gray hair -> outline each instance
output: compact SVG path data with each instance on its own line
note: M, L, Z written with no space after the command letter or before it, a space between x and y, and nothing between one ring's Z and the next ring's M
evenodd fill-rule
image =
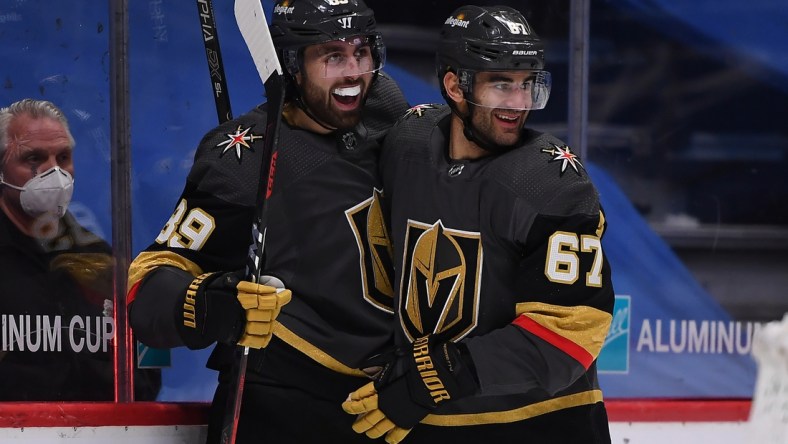
M5 155L9 140L9 128L12 121L15 117L22 115L29 115L34 118L50 118L60 122L63 126L68 137L70 146L74 147L75 141L70 131L67 119L62 111L55 105L49 101L26 98L13 103L6 107L0 109L0 168L4 163Z

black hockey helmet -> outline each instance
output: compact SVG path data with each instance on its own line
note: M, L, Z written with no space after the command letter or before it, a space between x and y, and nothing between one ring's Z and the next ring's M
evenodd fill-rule
M385 47L380 33L376 31L376 23L373 11L361 0L277 0L273 11L270 29L273 42L278 52L283 66L291 75L295 75L301 68L300 56L304 47L311 45L360 36L367 38L375 61L375 71L379 70L385 62Z
M475 74L481 71L506 71L529 70L536 72L536 84L534 90L534 109L543 108L549 94L551 80L549 72L544 71L544 44L521 13L513 8L505 6L494 6L484 7L468 5L456 9L444 23L441 29L436 61L436 66L442 93L450 103L443 87L442 79L448 71L456 73L459 78L460 88L467 93L471 93Z

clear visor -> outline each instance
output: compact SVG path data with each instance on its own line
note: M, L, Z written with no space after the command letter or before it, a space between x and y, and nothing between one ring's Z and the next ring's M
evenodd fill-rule
M468 102L481 107L519 111L543 109L546 105L551 91L551 74L547 71L529 71L527 76L509 75L513 72L503 72L499 73L493 72L479 73L474 81L473 92Z
M377 71L383 67L385 60L385 51L379 46L375 46L375 37L363 36L354 36L317 45L317 57L324 78L354 77Z

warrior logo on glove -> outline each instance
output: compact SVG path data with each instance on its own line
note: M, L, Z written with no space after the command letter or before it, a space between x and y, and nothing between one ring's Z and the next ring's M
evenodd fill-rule
M275 321L283 306L291 300L291 291L283 288L283 284L277 280L275 285L264 285L242 280L244 272L224 272L206 273L197 277L189 284L184 296L182 306L183 322L177 326L185 344L192 349L204 348L214 342L232 344L259 349L267 346L271 339Z
M413 356L416 367L423 382L433 400L436 405L443 400L452 399L434 366L430 355L429 342L429 336L425 336L414 341L413 346ZM449 371L453 370L450 367Z
M394 444L402 441L409 431L441 403L470 395L479 387L472 360L463 344L439 341L433 336L427 335L416 340L411 347L402 348L369 360L374 363L379 359L389 359L374 381L351 393L342 405L343 410L348 413L358 415L353 425L353 430L374 439L384 436L387 443Z

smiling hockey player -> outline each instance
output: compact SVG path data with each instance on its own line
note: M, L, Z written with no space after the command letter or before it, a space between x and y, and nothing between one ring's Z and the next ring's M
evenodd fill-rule
M287 88L276 161L276 177L269 200L262 285L242 281L251 239L260 173L260 159L266 128L267 104L215 128L202 139L184 189L173 214L156 239L131 265L129 276L130 321L137 338L150 346L204 348L218 342L207 365L221 373L211 410L208 442L218 442L230 381L234 346L243 344L251 349L236 442L325 442L364 442L368 439L351 431L352 420L339 406L347 393L370 381L359 368L366 359L389 345L393 323L390 250L378 200L380 183L377 172L379 140L408 106L396 83L380 71L386 55L372 12L362 1L286 0L276 3L269 29L286 75Z
M467 6L457 9L442 27L438 52L439 85L448 104L415 106L388 134L381 163L386 199L391 208L391 232L396 269L395 302L398 350L371 362L383 366L375 382L351 394L343 406L348 413L359 415L353 429L374 438L383 435L388 443L484 443L585 444L610 442L606 412L597 380L595 363L610 324L614 298L609 268L600 241L606 226L596 191L579 160L566 144L554 137L523 127L530 111L544 108L551 90L550 73L544 70L544 46L521 14L512 8Z

